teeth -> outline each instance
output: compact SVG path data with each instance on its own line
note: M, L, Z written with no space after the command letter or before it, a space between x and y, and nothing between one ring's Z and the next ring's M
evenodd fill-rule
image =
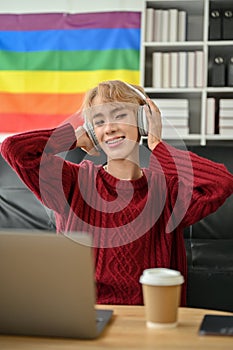
M106 141L107 144L114 144L124 139L125 138L121 137L113 140Z

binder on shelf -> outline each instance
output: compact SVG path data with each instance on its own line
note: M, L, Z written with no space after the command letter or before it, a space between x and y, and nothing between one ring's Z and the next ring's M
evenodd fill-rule
M146 11L146 21L145 25L146 29L145 34L145 39L147 42L151 42L153 41L154 31L154 9L152 8L147 8Z
M178 87L182 88L186 87L187 83L187 52L179 52L178 55Z
M213 135L215 132L215 98L207 98L206 111L206 134Z
M168 41L172 42L176 42L177 41L178 23L178 10L176 9L169 9L168 12L169 31L168 36Z
M216 9L212 9L211 11L210 9L209 22L209 40L221 40L221 25L221 14L220 10Z
M210 75L209 79L210 81L210 85L214 87L224 87L225 85L225 66L223 57L217 56L215 58L214 56L212 67L210 71Z
M233 88L233 56L231 57L230 57L227 67L227 86L232 86Z
M187 15L186 11L179 11L178 14L178 27L177 40L180 41L186 41L187 35Z
M223 14L222 23L222 39L225 40L232 40L233 38L233 8L232 10L228 9L230 10L224 10Z
M154 52L152 55L152 86L156 88L161 88L162 86L162 52Z

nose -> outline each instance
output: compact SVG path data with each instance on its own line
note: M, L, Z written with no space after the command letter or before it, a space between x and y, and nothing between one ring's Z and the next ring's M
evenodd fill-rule
M106 121L105 126L103 127L105 127L104 131L106 132L104 133L109 133L107 134L115 132L117 129L117 123L115 123L111 121Z

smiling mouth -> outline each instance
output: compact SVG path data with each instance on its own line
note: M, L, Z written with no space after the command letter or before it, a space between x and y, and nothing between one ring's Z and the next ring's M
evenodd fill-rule
M115 138L110 140L105 141L105 143L109 146L115 146L123 142L121 141L124 141L125 137L117 137L119 138Z

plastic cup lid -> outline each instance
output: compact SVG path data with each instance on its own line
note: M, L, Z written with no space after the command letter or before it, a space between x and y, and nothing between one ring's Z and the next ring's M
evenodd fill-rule
M165 268L151 268L143 271L143 273L140 278L140 283L150 285L167 286L178 285L184 283L184 278L179 271L174 270Z

